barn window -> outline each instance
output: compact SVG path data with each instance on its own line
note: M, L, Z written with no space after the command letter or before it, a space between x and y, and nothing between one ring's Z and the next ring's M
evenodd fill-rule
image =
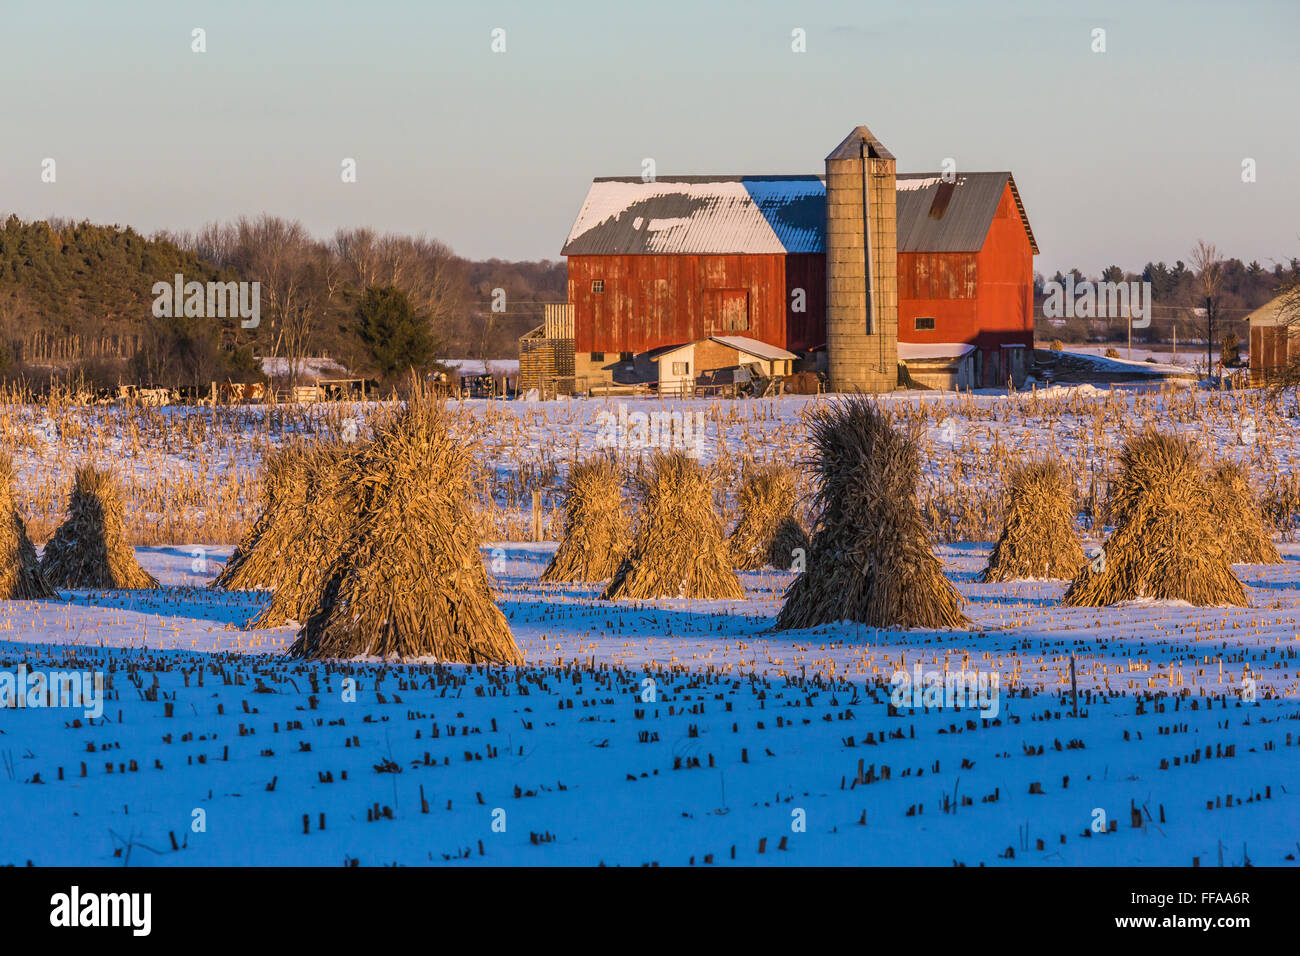
M684 376L689 374L689 362L673 362L671 368L672 374L675 376Z
M595 362L603 362L605 359L605 352L590 352L590 361Z
M629 351L625 351L620 353L620 362L628 363L632 363L634 359L634 353Z
M918 331L931 330L935 329L935 317L914 317L914 329Z
M591 291L598 294L604 292L604 279L599 279L597 280L592 280L591 287Z

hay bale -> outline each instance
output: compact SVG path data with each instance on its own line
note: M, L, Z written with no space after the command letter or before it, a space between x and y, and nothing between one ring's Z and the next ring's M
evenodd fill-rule
M521 663L523 658L496 603L474 530L470 451L453 441L444 409L431 395L416 386L401 413L375 426L375 440L360 454L353 477L360 496L357 519L346 545L329 571L316 606L289 653L297 657L431 657L441 661L477 663Z
M741 515L728 540L733 565L739 570L755 570L768 566L789 571L795 558L795 552L801 549L806 558L809 545L808 537L795 515L795 471L786 465L750 465L744 470L738 497Z
M1067 606L1105 606L1133 599L1182 600L1197 606L1248 605L1244 587L1231 570L1225 538L1211 509L1211 493L1199 450L1187 440L1151 429L1129 440L1119 458L1120 471L1109 509L1116 526L1097 559L1084 566L1073 579L1061 603Z
M630 551L620 564L601 598L608 599L688 598L693 599L742 599L745 592L732 566L721 523L713 504L713 476L696 459L681 451L656 454L651 468L636 477L642 503L642 514Z
M1087 560L1075 529L1075 489L1058 462L1051 459L1031 462L1013 470L1007 479L1005 512L1003 530L990 555L988 564L979 577L979 581L992 582L1025 579L1072 579Z
M818 517L809 551L807 568L789 587L774 629L806 628L846 620L884 628L948 628L970 623L962 612L963 598L943 575L941 561L933 554L927 528L916 500L920 469L914 437L896 432L888 415L865 396L857 395L818 407L811 416L810 429L818 487L814 503Z
M122 488L110 471L87 465L77 469L69 500L67 516L44 548L40 566L42 574L51 586L58 588L114 589L145 589L159 587L157 580L140 566L126 539Z
M280 501L278 520L268 529L246 567L249 578L259 574L264 582L263 588L273 591L267 604L247 626L255 628L280 626L290 622L304 623L316 606L332 564L349 542L359 519L361 493L355 478L366 446L329 440L309 447L302 452L302 487Z
M261 590L269 577L267 564L264 559L245 571L243 566L270 541L284 538L283 533L275 531L285 519L285 510L291 502L305 494L306 446L300 442L294 442L266 455L262 467L259 515L221 571L208 587L232 590Z
M630 533L621 493L622 472L613 458L598 457L573 464L567 481L561 544L539 579L544 582L583 582L606 581L612 577L630 548Z
M12 458L3 453L0 457L0 600L26 600L56 598L57 594L41 574L36 551L26 532L25 525L18 509L13 490L15 474Z
M1228 559L1232 563L1265 564L1283 563L1261 509L1251 490L1247 472L1242 466L1231 462L1220 462L1210 474L1210 509L1217 523L1224 533Z

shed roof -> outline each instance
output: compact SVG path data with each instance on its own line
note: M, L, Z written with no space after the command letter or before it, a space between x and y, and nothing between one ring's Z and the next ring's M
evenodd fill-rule
M1295 320L1300 320L1300 314L1293 315L1286 302L1287 294L1283 293L1277 296L1253 311L1247 317L1249 324L1253 326L1277 326L1293 324Z
M706 254L776 254L821 253L825 251L825 178L814 175L782 176L678 176L647 182L638 177L611 177L595 179L560 254L564 255ZM1039 251L1012 175L1008 172L957 173L954 181L946 184L939 173L898 174L897 179L898 252L976 252L981 248L1008 183L1034 253Z
M661 361L677 351L695 346L704 341L711 341L766 361L789 360L798 359L797 355L782 348L756 339L740 336L711 336L698 342L680 343L651 350L648 354L652 361Z
M710 336L711 340L717 343L768 361L783 360L796 360L798 356L780 347L753 338L740 336Z

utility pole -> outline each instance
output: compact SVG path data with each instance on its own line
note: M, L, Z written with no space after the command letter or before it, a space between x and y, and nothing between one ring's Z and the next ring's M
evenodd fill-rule
M1207 295L1205 300L1206 304L1207 318L1207 341L1206 345L1207 361L1207 375L1212 374L1213 370L1212 351L1213 347L1214 329L1213 301L1211 296Z

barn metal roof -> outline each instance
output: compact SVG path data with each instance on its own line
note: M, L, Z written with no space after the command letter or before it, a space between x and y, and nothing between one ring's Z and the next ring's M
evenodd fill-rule
M610 177L595 179L560 254L564 255L824 253L825 249L825 178L814 175L782 176L678 176L647 182L638 177ZM1014 180L1009 172L958 173L952 183L945 183L938 172L897 175L898 252L976 252L981 248L1008 181L1034 253L1038 249Z
M637 177L595 179L562 251L561 255L784 253L824 251L825 186L818 176L758 177L724 176L685 176L645 182Z
M897 239L899 252L978 252L982 247L1005 188L1009 182L1016 206L1034 252L1039 251L1013 177L1009 172L956 173L952 182L945 182L940 173L910 173L897 175Z

